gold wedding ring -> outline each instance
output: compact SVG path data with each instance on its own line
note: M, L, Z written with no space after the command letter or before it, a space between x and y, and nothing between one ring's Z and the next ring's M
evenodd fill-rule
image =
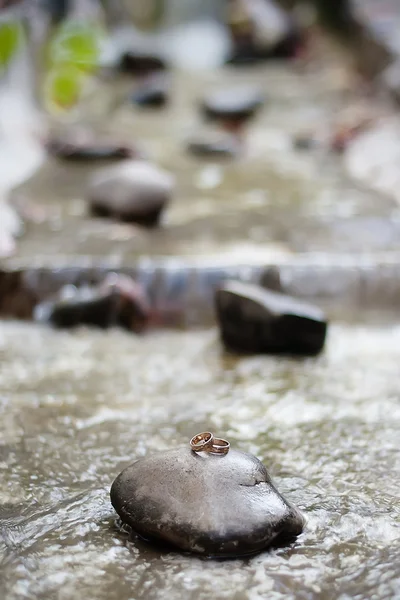
M214 438L214 441L211 449L207 451L212 454L227 454L229 451L230 447L230 443L226 440L218 438Z
M214 440L214 435L210 432L203 432L194 436L190 441L190 446L193 451L197 452L201 452L208 451L213 446Z
M197 453L201 452L205 452L211 454L215 454L224 455L228 453L230 448L230 443L226 440L219 438L215 438L211 432L203 432L194 436L190 441L190 446L193 451Z

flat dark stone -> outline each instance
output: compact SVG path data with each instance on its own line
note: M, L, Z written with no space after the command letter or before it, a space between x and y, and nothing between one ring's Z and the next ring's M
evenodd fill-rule
M167 65L165 61L162 57L139 51L127 51L121 56L119 68L122 72L129 73L136 75L142 75L157 71L163 71L167 69Z
M111 486L111 502L124 523L130 525L135 532L149 541L166 543L190 552L215 556L238 556L258 552L271 545L291 540L302 532L305 522L300 512L286 501L276 488L263 464L255 456L234 450L223 456L196 454L187 447L159 453L140 459L120 473Z
M239 122L243 122L254 116L263 103L263 99L260 93L257 89L250 87L238 87L234 88L225 88L211 93L206 96L202 102L201 109L204 115L207 119L220 120L226 120Z
M113 274L105 279L103 283L97 286L84 286L78 289L72 286L62 289L59 295L54 299L43 303L37 306L34 312L36 320L47 322L58 328L71 328L81 325L87 325L105 329L114 326L118 326L137 333L141 332L146 326L149 320L149 308L143 293L137 284L128 277Z
M255 285L233 281L228 281L217 290L215 297L216 309L222 342L228 350L247 353L279 353L309 355L315 355L323 349L327 330L327 321L322 311L318 308L289 296Z
M98 140L91 136L84 133L83 135L73 133L68 135L53 138L48 141L46 145L48 152L59 159L82 162L104 160L118 160L132 158L139 155L137 150L132 147L116 142L110 141Z
M122 221L133 222L146 227L153 227L158 225L163 211L171 198L173 187L173 179L170 174L149 163L142 161L127 161L119 165L104 169L93 175L89 183L88 192L88 198L92 213L98 216L115 218Z
M187 146L188 152L198 157L232 158L236 157L240 151L240 147L238 141L231 136L223 135L218 136L210 135L202 135L194 138L188 142Z

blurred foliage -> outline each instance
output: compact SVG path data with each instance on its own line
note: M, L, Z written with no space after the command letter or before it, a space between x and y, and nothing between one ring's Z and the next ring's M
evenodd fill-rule
M22 29L20 24L15 21L7 21L0 23L0 70L5 69L9 64L21 44L22 38Z
M96 68L99 62L100 52L103 32L97 23L72 21L66 21L56 28L51 38L46 55L48 70L45 76L45 102L48 109L69 110L78 102L82 95L86 81Z
M82 94L84 84L85 74L79 69L72 65L63 65L52 69L46 74L45 81L45 103L50 112L68 110L77 104Z
M98 63L99 59L102 34L100 29L97 25L92 23L72 21L67 21L60 25L56 30L49 47L49 54L48 58L51 64L56 65L72 65L84 71L92 71Z

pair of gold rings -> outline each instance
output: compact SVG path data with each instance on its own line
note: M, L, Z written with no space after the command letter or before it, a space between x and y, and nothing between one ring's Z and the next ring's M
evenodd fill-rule
M224 455L228 453L230 448L230 443L223 439L213 437L215 436L210 432L203 432L194 436L190 441L190 446L192 450L197 453L206 452L204 453Z

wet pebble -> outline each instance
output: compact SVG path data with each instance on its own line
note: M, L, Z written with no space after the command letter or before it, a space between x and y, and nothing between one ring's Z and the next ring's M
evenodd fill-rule
M198 157L229 158L233 158L239 155L241 149L241 145L238 139L234 135L207 133L195 136L187 142L187 149L190 154Z
M139 151L135 148L112 140L102 139L86 131L72 131L49 139L46 145L48 152L52 155L60 159L72 161L77 161L118 160L131 158L139 156Z
M215 556L229 556L250 554L262 550L272 544L292 539L302 532L305 518L276 489L265 466L255 457L247 453L231 450L224 456L196 454L188 448L180 448L156 454L140 459L120 473L111 487L111 502L124 523L130 525L135 532L149 541L168 543L185 551Z
M119 326L133 332L138 333L144 330L149 321L150 313L148 302L144 292L134 280L126 276L114 274L109 274L101 284L94 286L84 285L79 288L72 285L64 286L56 297L52 300L41 303L35 308L34 315L35 320L47 322L58 328L69 328L84 325L106 328L113 326Z
M168 101L169 83L168 79L164 76L157 75L150 78L143 83L131 96L131 101L135 104L142 107L157 108L165 106Z
M214 120L221 120L233 122L240 124L248 120L255 115L263 103L263 98L260 92L257 88L249 87L233 87L210 92L204 99L201 106L202 113L207 119Z
M169 172L165 171L150 163L143 161L127 161L122 164L100 170L92 176L89 183L87 195L92 212L97 216L112 217L119 220L133 222L143 226L153 227L158 225L163 211L171 199L174 185L174 178Z
M318 308L290 296L278 293L259 286L236 281L228 281L216 291L216 309L222 342L229 351L249 353L280 353L306 355L315 355L323 349L327 330L327 321L322 311Z

